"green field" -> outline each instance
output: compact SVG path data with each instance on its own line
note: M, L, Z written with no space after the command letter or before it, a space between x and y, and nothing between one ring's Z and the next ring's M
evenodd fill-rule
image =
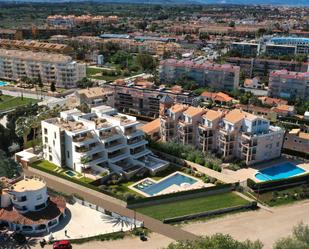
M39 100L27 98L15 97L5 95L1 95L3 96L0 96L0 111L11 109L15 107L26 105L33 103L37 103L38 101Z
M250 203L247 200L243 199L237 195L233 193L225 193L222 194L191 199L179 201L163 204L154 205L146 207L137 208L136 211L141 213L152 217L159 220L163 220L169 218L192 214L224 208L231 207Z

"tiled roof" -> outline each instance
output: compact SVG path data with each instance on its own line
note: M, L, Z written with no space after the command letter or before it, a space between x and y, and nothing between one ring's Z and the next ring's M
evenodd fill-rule
M223 113L219 111L209 110L202 116L205 118L210 121L212 121L217 119L223 116Z
M145 134L150 134L152 133L160 130L160 119L158 119L160 118L156 119L144 125L140 128Z
M197 115L200 115L206 112L206 110L202 108L197 107L193 107L191 106L186 110L185 110L183 114L188 116L193 117Z

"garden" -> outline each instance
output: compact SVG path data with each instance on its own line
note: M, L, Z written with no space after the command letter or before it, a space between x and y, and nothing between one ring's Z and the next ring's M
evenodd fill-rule
M19 106L25 106L23 105L33 104L38 102L38 100L29 98L21 97L16 97L5 95L1 95L0 98L0 111L8 110Z

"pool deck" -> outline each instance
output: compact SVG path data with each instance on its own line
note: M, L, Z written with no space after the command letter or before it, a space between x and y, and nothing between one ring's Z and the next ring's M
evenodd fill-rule
M239 182L243 182L250 178L255 181L258 182L262 182L255 177L259 170L275 166L282 163L286 163L289 162L295 164L296 166L301 168L305 170L304 174L309 172L309 163L301 163L285 158L279 158L281 159L274 160L264 163L262 163L235 171L230 170L228 169L224 169L222 173L228 175L229 175L233 178L238 180Z
M177 171L157 181L151 178L145 178L129 186L130 189L146 197L150 197L165 194L173 193L183 191L208 187L214 186L214 184L208 184L197 178L179 171ZM166 179L171 177L176 174L180 174L185 176L191 178L195 179L197 182L188 186L180 186L176 184L174 184L168 187L154 195L150 195L134 187L135 186L145 181L146 180L148 180L155 183L156 184L161 182Z

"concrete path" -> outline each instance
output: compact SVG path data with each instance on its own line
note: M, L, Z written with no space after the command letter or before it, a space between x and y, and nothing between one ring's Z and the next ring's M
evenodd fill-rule
M144 226L152 231L159 233L174 240L192 240L198 238L197 236L193 234L188 231L185 231L180 228L170 225L164 224L160 221L147 216L143 215L139 213L134 214L134 211L126 208L124 202L104 194L71 182L66 180L41 171L33 168L29 168L24 170L25 174L29 176L34 175L44 178L48 186L60 192L68 194L73 194L75 193L83 197L87 201L103 208L127 217L134 218L134 215L138 221L144 221Z

